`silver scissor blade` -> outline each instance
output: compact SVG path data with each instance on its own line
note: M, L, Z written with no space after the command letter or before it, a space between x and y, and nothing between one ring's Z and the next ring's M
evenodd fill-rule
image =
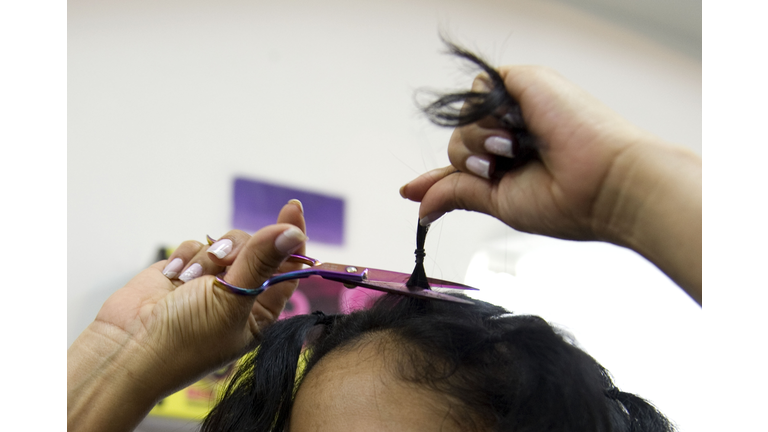
M476 291L480 289L466 285L454 282L433 278L427 278L429 285L433 288L458 289L456 290L474 290Z
M456 297L448 294L430 290L419 289L411 290L402 282L373 281L367 280L362 282L345 282L349 285L354 285L360 287L368 288L385 292L416 297L455 302L467 304L474 304L472 301Z

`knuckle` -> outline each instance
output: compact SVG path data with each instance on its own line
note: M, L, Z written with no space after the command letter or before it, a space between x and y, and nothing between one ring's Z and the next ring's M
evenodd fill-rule
M250 238L249 234L241 230L238 230L234 229L236 230L231 230L226 233L224 237L229 238L233 240L243 239Z
M544 78L560 76L559 73L550 67L541 65L530 65L529 68L530 73L538 77Z
M462 182L467 180L466 175L455 175L453 181L451 189L450 201L452 206L456 209L470 209L469 203L467 201L467 197L462 191Z
M282 261L273 256L273 254L266 253L257 250L252 253L251 257L247 261L247 270L258 283L262 283L273 275L278 268Z
M179 245L177 249L182 252L188 252L193 253L199 251L202 247L202 243L194 240L188 240L183 242Z

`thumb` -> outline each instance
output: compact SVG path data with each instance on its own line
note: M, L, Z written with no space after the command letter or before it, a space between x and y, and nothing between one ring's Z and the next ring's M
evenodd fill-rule
M284 260L293 252L300 248L308 238L300 228L290 224L283 223L265 227L255 233L249 240L240 252L225 276L225 281L236 286L247 288L257 288L273 275Z
M495 188L492 182L474 175L456 171L455 167L450 166L426 173L407 184L401 188L401 195L408 199L421 202L419 213L419 219L424 223L432 223L446 213L458 209L476 211L492 215L494 208L493 196Z
M258 288L277 271L279 267L288 256L303 245L307 237L299 227L285 223L266 226L255 233L242 248L224 277L226 282L235 286L245 288ZM224 291L216 288L226 303L237 309L250 312L254 304L254 296L244 296Z

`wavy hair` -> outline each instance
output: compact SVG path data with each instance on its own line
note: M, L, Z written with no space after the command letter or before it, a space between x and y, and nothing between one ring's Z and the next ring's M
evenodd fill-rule
M407 297L389 294L379 299L372 308L343 315L326 316L321 313L298 316L277 322L266 330L259 348L246 358L227 387L221 400L204 421L202 431L283 431L287 428L297 384L327 353L343 349L354 349L359 343L384 338L396 343L396 355L388 357L399 379L422 386L459 402L461 426L468 430L531 432L614 432L674 432L674 426L648 402L637 396L617 390L608 372L590 356L576 346L570 337L536 316L511 314L503 308L475 300L472 305ZM299 373L297 366L303 355L307 363Z

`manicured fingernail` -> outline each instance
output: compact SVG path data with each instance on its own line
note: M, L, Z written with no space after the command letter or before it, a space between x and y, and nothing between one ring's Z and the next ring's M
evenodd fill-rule
M408 184L404 185L399 189L400 196L403 198L406 198L405 191L405 190L408 185Z
M216 242L216 239L212 238L210 235L206 235L206 239L209 246L212 245Z
M289 254L297 249L307 240L307 236L297 227L291 227L286 230L277 237L275 244L276 249L285 254Z
M490 153L511 158L514 156L512 148L512 141L509 139L497 136L491 136L485 140L484 145L485 149Z
M433 212L420 219L419 224L422 226L427 226L429 225L441 217L446 213L444 212Z
M477 175L490 180L490 161L484 159L477 156L470 156L466 162L466 166L468 170Z
M207 252L212 254L218 258L221 259L227 256L232 250L233 244L232 240L228 239L222 239L212 244L207 251Z
M203 272L202 266L198 263L194 263L182 273L179 277L179 279L186 283L202 275L202 270Z
M172 279L176 277L178 273L183 267L183 262L180 258L176 258L167 264L163 271L163 273L167 278Z
M288 203L297 205L299 208L302 214L304 214L304 210L303 205L298 199L292 199L288 201Z

